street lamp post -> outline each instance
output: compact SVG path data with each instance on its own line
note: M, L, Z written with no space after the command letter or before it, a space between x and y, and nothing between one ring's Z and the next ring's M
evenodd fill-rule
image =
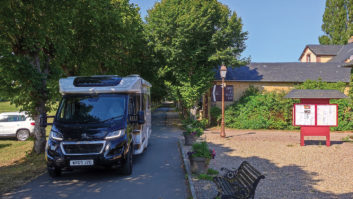
M226 76L227 71L227 67L222 64L220 71L220 75L222 79L222 87L221 85L222 89L222 112L221 127L221 131L220 135L221 137L225 137L226 136L225 131L224 113L225 107L224 102L225 104L224 99L224 94L225 96L224 91L225 85L224 80Z

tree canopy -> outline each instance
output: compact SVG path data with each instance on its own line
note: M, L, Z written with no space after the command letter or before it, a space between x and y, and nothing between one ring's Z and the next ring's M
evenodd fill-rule
M342 45L347 43L348 39L353 35L353 0L326 0L326 6L325 11L323 16L323 20L322 29L325 34L319 37L320 44L338 44Z
M145 30L148 44L153 50L153 55L159 65L159 75L169 90L174 99L178 100L185 110L192 107L206 90L209 88L211 83L214 78L215 71L222 62L227 65L236 66L245 62L248 59L241 59L240 55L245 49L245 41L247 38L247 33L242 30L242 21L235 12L231 12L228 7L220 3L216 0L197 0L193 1L183 0L162 0L161 2L157 2L152 9L148 11Z
M5 0L0 7L0 92L4 95L8 96L12 103L27 111L34 117L36 122L34 151L39 153L44 151L45 139L45 128L39 128L39 114L45 114L58 99L58 79L63 76L76 75L111 74L117 74L124 75L132 73L139 73L148 69L143 68L144 42L142 21L138 12L138 8L127 0L94 0L60 1L53 2L46 0L39 1Z

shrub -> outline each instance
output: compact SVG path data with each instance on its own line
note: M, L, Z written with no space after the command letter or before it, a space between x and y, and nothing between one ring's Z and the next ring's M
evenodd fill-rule
M198 121L199 125L199 127L200 127L204 129L208 126L208 119L204 119L206 118L202 119Z
M182 122L182 124L185 129L190 126L191 126L191 125L193 121L191 118L186 118L188 119L183 119Z
M287 99L283 98L285 94L284 92L276 93L277 92L262 93L257 89L251 86L240 99L232 105L227 108L225 112L225 122L227 126L232 128L249 129L292 129L296 128L292 126L292 104L297 100Z
M187 119L182 121L184 129L186 129L186 132L195 136L199 137L204 133L204 129L206 128L208 122L207 119L199 120Z
M285 99L283 95L287 94L283 92L267 92L263 93L254 87L250 87L239 100L225 110L225 120L226 126L233 128L244 129L299 129L299 127L292 127L292 107L294 103L299 103L299 100ZM335 103L338 104L338 120L339 124L338 127L333 127L330 129L338 131L353 130L353 105L351 99L340 99L338 100L331 100L331 103ZM309 80L295 87L298 89L335 89L343 92L345 88L345 83L340 82L336 83L329 83L321 81L322 80L316 81Z
M194 136L200 137L204 132L204 130L202 128L198 127L187 127L186 132L193 135Z
M215 157L215 153L214 150L210 150L208 146L207 142L197 142L192 145L192 151L190 152L188 152L189 157L203 157L209 159L213 158Z
M340 99L338 100L331 100L331 103L338 104L338 125L339 126L335 127L330 128L335 131L343 131L352 130L353 128L353 116L352 103L351 99Z
M213 108L212 106L210 110L211 122L211 126L215 126L219 124L220 123L219 120L220 122L221 113L222 113L221 109L215 106Z

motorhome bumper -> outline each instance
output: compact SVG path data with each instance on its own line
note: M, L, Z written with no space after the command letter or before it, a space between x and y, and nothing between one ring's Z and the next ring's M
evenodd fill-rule
M106 166L110 166L114 165L118 166L121 165L123 159L122 157L124 156L120 155L113 159L109 159L105 157L101 156L76 156L72 157L70 156L66 156L62 158L58 158L52 157L49 154L47 157L47 162L48 166L52 167L53 166L61 168L74 168L87 167ZM77 161L78 160L93 160L93 164L91 165L83 166L85 165L79 166L73 166L69 164L71 160Z
M74 168L82 167L99 166L108 166L117 165L119 166L124 158L126 147L127 141L125 140L121 142L117 140L107 141L104 146L104 148L101 153L93 155L87 155L83 154L75 155L67 155L62 151L62 147L60 147L61 143L53 140L49 140L48 142L46 156L48 166L52 167L53 166L61 168L69 167ZM93 160L93 164L82 166L72 166L71 161L76 161L79 160Z

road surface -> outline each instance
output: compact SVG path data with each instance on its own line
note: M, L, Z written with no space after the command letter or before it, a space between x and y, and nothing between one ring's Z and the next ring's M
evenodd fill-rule
M121 176L113 170L95 169L66 172L59 178L53 179L46 173L29 183L12 192L2 196L2 198L9 199L19 198L24 199L39 199L58 198L67 199L74 198L81 199L100 198L129 199L183 199L187 198L187 190L185 182L185 175L179 153L177 144L180 131L169 124L171 118L175 117L175 113L169 112L170 108L162 107L153 112L152 117L152 134L149 143L149 147L142 155L134 156L134 161L133 174L130 176Z

